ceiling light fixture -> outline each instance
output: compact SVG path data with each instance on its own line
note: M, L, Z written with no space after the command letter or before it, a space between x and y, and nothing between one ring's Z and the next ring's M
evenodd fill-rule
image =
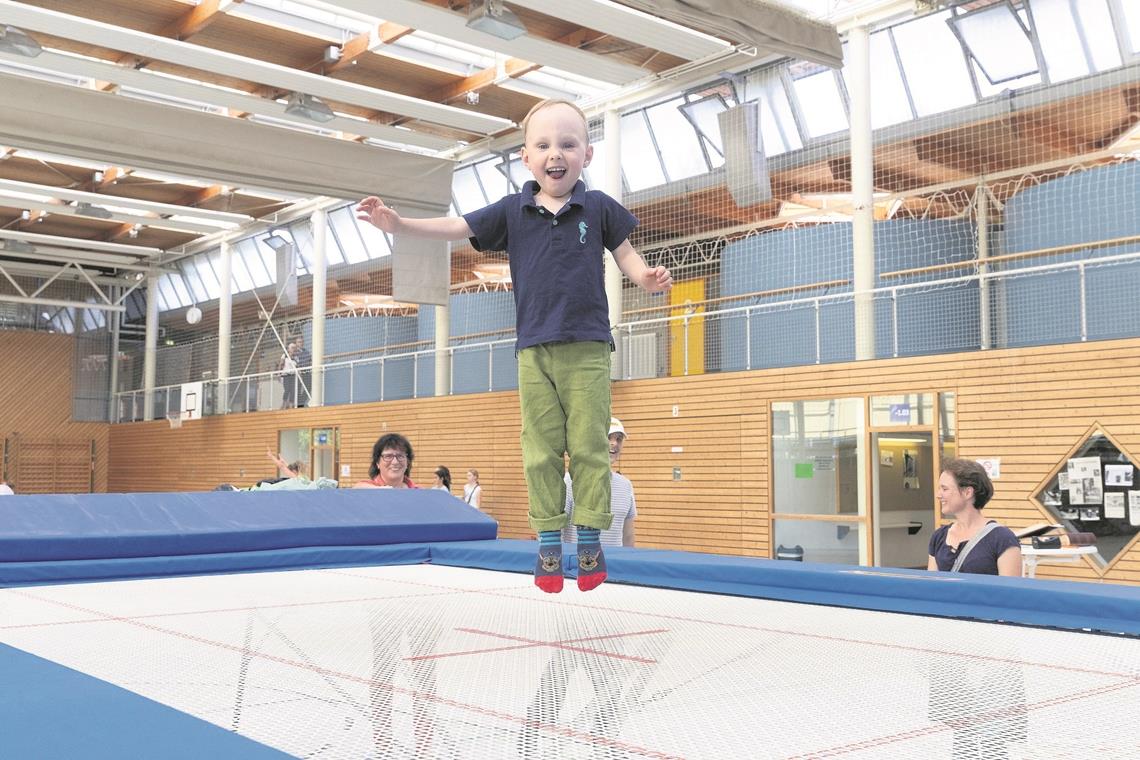
M75 214L93 218L106 219L111 219L113 216L112 212L106 209L86 202L80 201L75 204Z
M470 4L466 23L466 27L481 32L506 40L512 40L527 34L527 29L513 12L503 6L502 0L476 0Z
M288 97L284 113L320 123L327 122L335 118L335 114L331 108L318 97L298 92L293 92Z
M25 32L10 25L2 25L0 29L0 52L18 55L31 58L39 56L42 52L42 46L33 38Z

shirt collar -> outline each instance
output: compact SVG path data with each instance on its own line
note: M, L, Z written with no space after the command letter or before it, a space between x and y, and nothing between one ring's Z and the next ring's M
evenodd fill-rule
M524 207L537 207L535 200L535 196L539 189L538 181L532 180L528 180L524 184L520 194L521 198L521 205ZM567 202L567 206L575 205L584 208L586 187L584 181L580 179L575 184L570 198Z

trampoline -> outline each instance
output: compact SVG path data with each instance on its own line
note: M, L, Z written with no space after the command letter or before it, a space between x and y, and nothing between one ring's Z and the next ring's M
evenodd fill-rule
M611 551L612 581L594 591L543 595L527 575L535 544L470 536L488 531L487 518L444 494L425 492L376 504L342 492L321 497L327 509L250 498L258 494L149 495L41 504L40 518L0 518L0 583L0 669L9 685L0 697L0 757L622 758L991 758L1140 757L1140 742L1126 720L1098 721L1094 737L1058 730L1077 715L1127 716L1140 710L1140 595L1134 589L1016 579L978 578L636 550ZM364 515L403 541L348 547L342 537ZM63 528L57 516L78 510L86 516ZM110 510L118 533L92 528L105 523ZM139 542L169 553L140 556Z

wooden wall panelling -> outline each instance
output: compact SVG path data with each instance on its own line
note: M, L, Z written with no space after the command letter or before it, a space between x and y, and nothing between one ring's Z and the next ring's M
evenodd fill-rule
M613 385L613 410L631 433L619 466L635 485L638 503L638 542L641 546L767 556L770 551L769 404L774 400L892 394L930 389L957 394L957 445L961 457L1002 457L1001 475L987 513L1016 528L1049 518L1031 499L1033 489L1097 419L1124 446L1140 457L1140 387L1131 381L1140 365L1140 339L1109 341L620 382ZM352 465L352 481L365 476L372 443L385 428L407 434L416 448L415 480L427 483L436 464L449 465L459 494L467 467L480 469L487 511L498 520L503 538L531 538L519 447L517 393L503 392L335 407L257 413L185 422L181 430L169 431L165 422L116 425L111 429L112 490L203 489L225 481L248 484L272 471L263 453L281 427L340 426L342 437L341 462ZM1140 548L1134 547L1103 576L1091 562L1071 566L1041 565L1038 576L1140 584ZM682 467L682 480L672 480L673 466Z
M68 335L28 331L0 331L0 439L18 436L24 441L38 446L48 442L62 448L54 453L42 449L39 459L27 459L22 466L36 472L36 489L45 487L46 466L61 467L58 489L89 491L91 442L95 441L95 491L107 491L109 424L100 422L76 422L72 421L74 356L75 337ZM18 491L23 490L18 480L12 486ZM47 458L67 459L49 463ZM76 471L85 467L87 471L80 473Z

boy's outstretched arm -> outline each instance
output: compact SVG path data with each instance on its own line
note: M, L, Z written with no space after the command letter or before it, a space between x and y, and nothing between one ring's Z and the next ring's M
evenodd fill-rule
M669 290L673 283L671 272L663 266L649 267L627 239L612 253L619 268L629 279L649 292L661 292Z
M472 231L463 217L402 218L396 210L384 204L382 200L374 195L361 200L356 209L358 219L368 222L383 231L392 234L400 234L440 240L463 240L472 236Z

